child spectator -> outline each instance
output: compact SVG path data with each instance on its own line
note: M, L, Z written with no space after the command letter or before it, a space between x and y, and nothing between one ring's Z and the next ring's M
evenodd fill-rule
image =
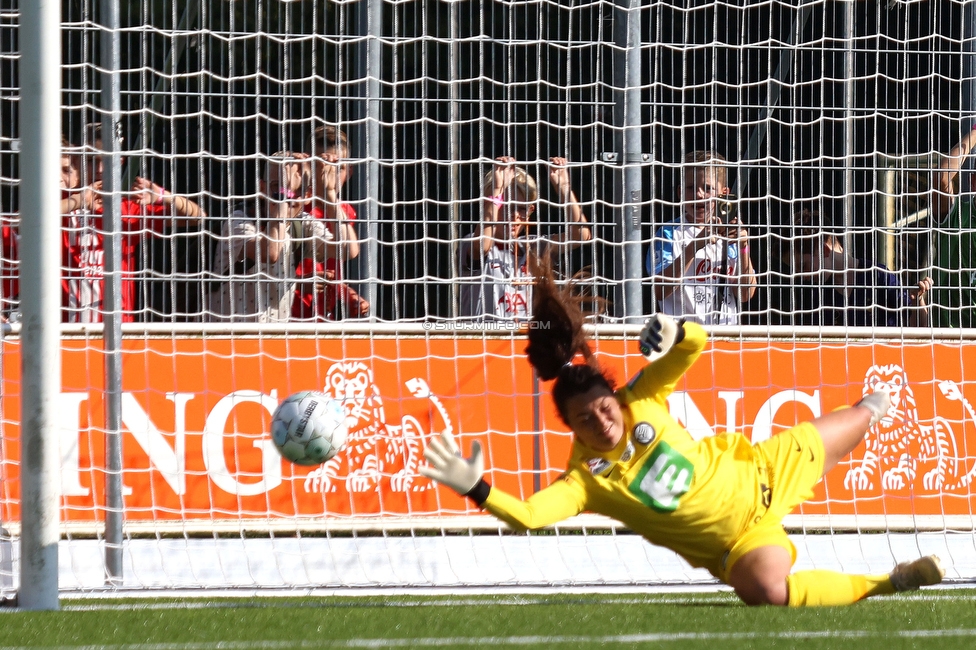
M742 306L752 298L757 288L756 276L749 254L749 235L734 212L722 198L729 195L726 159L714 151L692 151L684 157L682 189L677 191L682 210L679 218L657 229L646 263L647 271L655 280L654 289L659 311L676 317L693 319L703 324L739 324Z
M0 322L15 322L19 320L20 311L19 302L19 217L15 215L3 215L0 219ZM93 206L96 189L100 189L101 184L78 190L80 179L79 160L77 154L72 154L72 144L62 136L60 163L60 186L62 193L60 204L61 214L66 214L74 210Z
M216 259L218 280L210 296L210 318L215 321L250 322L286 322L290 319L295 288L294 250L298 247L307 246L321 257L327 242L332 236L321 220L314 219L305 211L309 173L306 153L279 152L272 155L263 178L259 182L259 195L254 205L238 207L223 226Z
M483 220L471 236L461 241L459 249L460 275L462 279L460 290L460 316L483 319L526 319L530 316L531 290L534 279L527 269L527 257L530 249L546 248L550 254L560 246L574 247L593 237L587 219L571 187L566 158L551 157L549 178L558 202L566 211L566 232L552 238L542 239L531 235L532 217L535 212L539 194L535 179L523 168L515 165L515 158L504 156L496 159L493 171L486 175L483 184Z
M62 201L62 297L62 321L67 322L101 322L103 317L104 234L102 185L103 165L102 133L100 124L91 124L86 130L86 143L80 157L84 163L76 166L81 172L77 184L67 188L68 194ZM122 222L120 271L122 275L121 298L122 321L129 322L137 319L136 279L143 271L138 265L138 247L146 239L158 234L167 234L178 216L198 223L206 216L198 205L188 198L170 192L148 179L136 177L129 196L124 196L121 201ZM73 184L74 172L69 170L66 179Z
M350 157L346 135L334 126L326 125L315 129L309 146L312 157L311 176L313 189L310 214L323 223L330 237L322 255L314 255L303 245L296 257L296 275L299 280L296 286L292 310L292 319L306 321L340 320L345 317L366 317L370 310L370 303L344 283L343 262L359 255L359 241L354 225L357 215L355 208L349 203L342 200L341 192L352 173L350 165L342 160Z

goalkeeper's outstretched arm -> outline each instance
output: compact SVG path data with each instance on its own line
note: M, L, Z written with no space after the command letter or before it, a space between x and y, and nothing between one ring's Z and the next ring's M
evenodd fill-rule
M662 313L656 313L649 318L639 336L638 340L640 352L649 363L627 386L634 399L653 397L663 401L672 393L677 383L699 357L707 344L707 334L700 324L694 322L676 321L670 316Z
M566 476L524 501L493 487L483 478L484 470L483 456L480 442L474 441L471 456L466 459L462 456L452 434L445 432L431 441L424 453L428 465L420 468L421 474L451 488L460 495L468 498L517 530L536 529L553 524L580 513L584 508L584 499L582 493L574 488Z

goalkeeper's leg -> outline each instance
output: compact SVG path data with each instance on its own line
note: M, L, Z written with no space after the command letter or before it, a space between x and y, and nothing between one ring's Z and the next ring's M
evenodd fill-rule
M940 583L945 575L938 557L933 555L920 558L915 561L900 563L888 574L876 576L842 574L828 571L805 571L790 575L787 580L790 606L844 605L873 596L913 590Z
M787 577L788 605L792 607L807 606L833 606L848 605L868 597L894 593L895 591L888 574L880 575L854 575L822 570L799 571Z
M877 575L854 575L822 570L802 571L789 575L793 559L785 548L773 545L760 547L744 554L729 571L728 581L742 600L748 605L831 606L847 605L869 597L910 590L939 583L945 575L936 556L930 556L900 564L889 574Z
M813 420L813 424L819 432L825 451L823 474L825 474L839 462L847 457L863 439L869 428L886 416L890 406L890 398L886 392L877 391L866 396L853 406L842 408Z
M727 574L727 582L746 605L777 605L784 606L789 604L789 594L787 586L787 579L794 560L791 553L783 546L775 545L766 545L748 551L735 561Z

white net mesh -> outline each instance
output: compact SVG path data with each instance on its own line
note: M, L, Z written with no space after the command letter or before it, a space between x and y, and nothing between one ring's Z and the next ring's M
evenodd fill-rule
M872 573L924 551L943 555L953 580L976 577L971 480L976 473L975 392L968 368L973 271L967 155L973 114L971 2L652 3L628 11L621 2L331 2L252 0L181 3L145 0L121 3L120 123L124 149L123 244L124 371L122 404L125 525L123 588L634 584L704 581L710 577L599 517L584 515L553 531L520 537L416 473L425 439L445 429L484 443L492 485L526 498L564 470L571 440L523 358L524 337L507 317L528 303L528 279L518 276L524 249L556 242L556 270L594 298L596 348L621 381L640 368L633 328L620 323L662 307L663 273L680 237L668 224L695 211L681 162L688 151L713 150L728 159L726 185L749 239L702 260L725 266L721 283L681 287L709 327L714 342L669 402L694 436L739 429L757 441L883 385L898 394L895 422L882 422L788 522L804 565ZM62 589L99 589L105 582L105 376L100 307L103 237L97 190L103 74L99 1L63 2L64 280L62 426ZM0 461L0 594L15 590L20 506L18 231L19 87L18 2L0 0L0 201L3 231L1 309L11 324L3 329ZM344 399L356 422L348 451L313 471L282 462L266 433L271 410L286 394L316 388ZM473 257L493 219L522 212L523 230L494 228L488 258ZM502 320L471 324L465 291ZM499 156L525 172L511 183L499 181ZM640 26L640 48L626 48L627 17ZM755 292L747 288L746 258L754 269ZM935 285L919 300L927 276Z

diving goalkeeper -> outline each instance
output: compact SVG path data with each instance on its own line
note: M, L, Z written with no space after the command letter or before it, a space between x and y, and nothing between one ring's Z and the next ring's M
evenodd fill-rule
M556 285L545 259L537 263L532 319L548 326L528 328L527 356L542 380L555 380L551 393L561 419L575 434L568 470L552 484L523 502L484 481L481 445L475 441L470 458L463 458L449 432L432 441L424 452L428 463L420 473L453 489L518 530L543 528L588 510L613 517L655 544L669 548L696 567L702 567L732 588L745 603L802 606L849 604L865 598L939 583L945 575L935 555L898 565L887 575L852 575L820 570L790 573L797 554L782 525L782 518L810 496L822 475L853 451L868 429L889 410L889 395L876 391L854 405L798 425L754 446L740 433L727 433L696 441L668 412L666 398L707 345L706 331L698 324L677 322L663 313L651 317L640 336L641 351L650 363L618 391L592 354L578 303Z

